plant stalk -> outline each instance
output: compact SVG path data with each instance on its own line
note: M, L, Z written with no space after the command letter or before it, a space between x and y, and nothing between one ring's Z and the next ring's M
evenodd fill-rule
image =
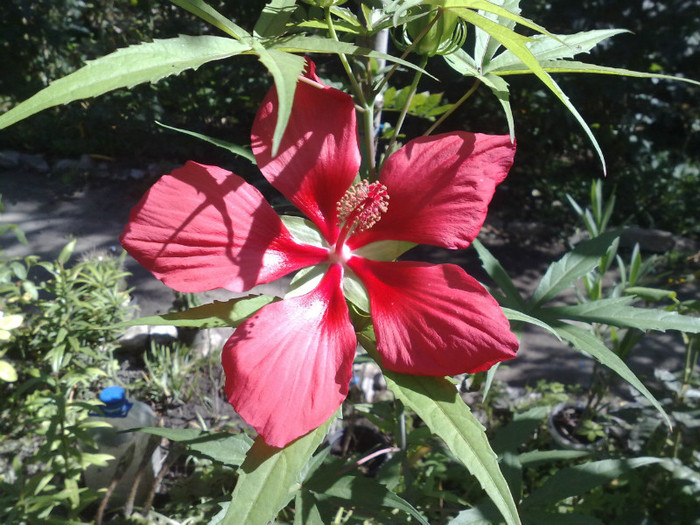
M440 125L460 106L477 90L481 82L478 78L477 78L472 86L462 98L456 103L435 122L422 136L428 136Z

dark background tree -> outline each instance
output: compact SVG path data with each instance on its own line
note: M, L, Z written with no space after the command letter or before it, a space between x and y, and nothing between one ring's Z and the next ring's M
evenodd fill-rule
M99 154L133 164L166 159L181 163L189 158L231 166L234 161L224 151L156 126L155 120L242 144L248 143L250 122L271 80L254 57L238 57L150 85L144 85L43 112L0 133L0 148L38 152L53 157ZM595 132L608 161L608 185L618 188L617 220L668 229L685 234L700 235L700 119L699 88L683 83L591 75L559 75L557 80ZM49 82L78 68L85 61L139 41L188 34L219 34L191 14L163 0L114 0L107 2L5 0L0 27L0 112L35 93ZM615 37L580 60L631 69L700 78L700 4L693 0L642 1L610 0L585 0L573 3L562 0L522 0L523 14L558 34L619 26L633 32ZM543 217L557 222L570 215L563 197L567 191L583 201L591 179L602 176L600 164L587 138L573 118L537 79L530 77L509 78L519 146L515 167L499 199L511 213L525 219ZM506 133L505 120L493 96L484 88L438 130L463 129L496 133ZM218 0L209 3L247 29L251 29L265 1L236 2ZM444 91L446 100L455 102L471 84L435 60L431 64L444 82L425 86L433 91ZM423 133L426 123L408 120L406 129ZM335 62L324 56L322 65Z

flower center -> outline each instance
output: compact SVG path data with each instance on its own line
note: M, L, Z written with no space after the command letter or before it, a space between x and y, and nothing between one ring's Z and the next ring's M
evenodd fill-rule
M339 226L361 232L369 229L381 219L381 215L387 211L389 198L386 187L378 182L370 183L365 180L350 187L338 203L337 208L339 216Z
M349 188L337 204L338 218L338 225L341 230L336 246L336 252L340 251L347 237L355 232L360 232L368 230L377 223L388 209L389 197L386 186L378 182L370 183L365 179Z

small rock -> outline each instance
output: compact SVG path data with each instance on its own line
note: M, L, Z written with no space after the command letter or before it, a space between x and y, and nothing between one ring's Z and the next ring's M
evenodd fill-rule
M683 237L675 237L674 251L686 253L700 253L700 242L696 239L687 238Z
M158 326L138 325L129 327L122 336L118 339L120 346L123 350L132 351L144 350L150 346L151 342L162 345L173 343L179 338L176 326L166 325Z
M150 326L149 335L151 342L162 345L173 343L178 340L178 332L177 327L169 325L161 325L157 326Z
M122 349L131 351L145 348L149 341L149 326L143 325L133 326L126 329L126 331L117 339Z
M89 171L94 169L94 162L90 155L86 154L82 154L78 162L78 168L85 171Z
M505 229L506 233L525 240L533 241L543 237L547 237L551 235L550 229L546 224L532 221L519 221L510 221Z
M49 165L43 156L39 154L21 154L21 162L29 168L35 171L42 173L46 173L50 170Z
M145 177L146 173L146 171L141 169L135 169L135 168L129 170L129 176L130 178L135 180L139 180Z
M7 150L3 151L0 151L0 168L15 168L19 166L20 160L20 153L15 151Z
M212 328L208 329L199 330L195 336L192 345L192 349L196 354L206 356L212 352L216 352L220 351L233 332L233 328Z
M77 172L80 168L80 164L78 160L74 159L60 159L54 163L53 167L53 171L59 173Z
M647 229L636 227L631 227L623 231L620 241L620 245L624 247L632 247L637 243L642 250L657 253L661 253L669 251L674 248L675 241L671 232L654 229Z

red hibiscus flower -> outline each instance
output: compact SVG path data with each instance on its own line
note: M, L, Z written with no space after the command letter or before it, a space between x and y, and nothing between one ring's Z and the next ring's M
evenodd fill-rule
M360 295L366 294L383 367L397 372L441 376L486 370L498 361L514 358L518 343L495 299L475 280L456 265L387 260L395 240L457 249L466 248L479 233L496 185L504 179L513 162L515 147L507 137L456 132L411 140L384 163L378 182L354 183L361 162L353 100L348 94L321 84L311 63L305 81L299 82L289 123L276 158L271 155L272 136L277 116L277 98L273 87L263 102L252 129L252 147L259 167L266 179L313 222L318 231L318 242L297 239L255 188L236 175L222 169L191 162L160 179L133 210L121 239L126 250L165 284L181 292L199 292L220 288L241 292L312 265L321 281L311 281L313 289L265 306L239 326L222 351L228 399L235 409L272 446L281 447L322 424L335 412L347 395L357 343L344 292L361 282Z

